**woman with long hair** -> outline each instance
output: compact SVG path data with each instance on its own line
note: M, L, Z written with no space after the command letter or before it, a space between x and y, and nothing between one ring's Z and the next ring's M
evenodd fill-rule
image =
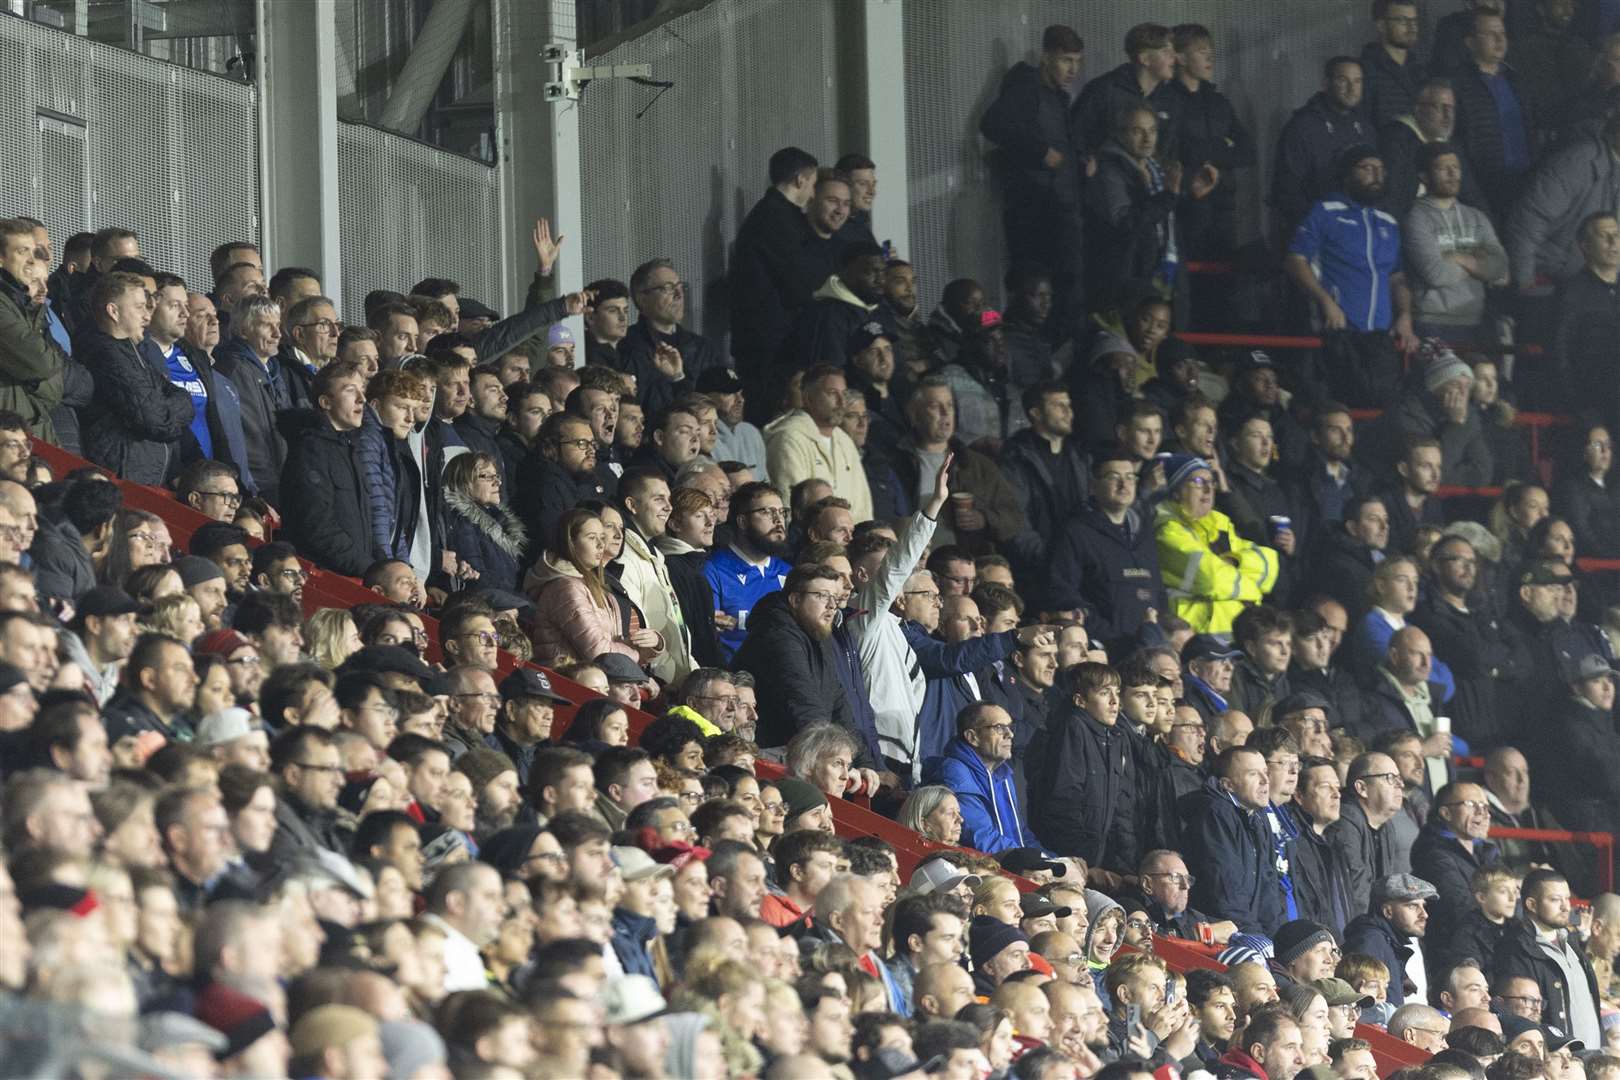
M132 572L147 566L170 563L170 535L164 520L149 512L127 507L118 511L114 519L113 528L97 573L98 583L122 587Z
M304 624L303 634L311 659L328 670L334 670L363 645L359 632L349 611L341 608L321 608L311 615Z
M608 560L607 533L600 516L585 509L574 509L563 516L541 559L529 571L524 588L537 607L532 630L535 660L550 667L566 659L590 659L607 652L618 652L644 664L663 650L662 637L654 631L636 627L625 634L621 629L619 604L605 583L605 568Z

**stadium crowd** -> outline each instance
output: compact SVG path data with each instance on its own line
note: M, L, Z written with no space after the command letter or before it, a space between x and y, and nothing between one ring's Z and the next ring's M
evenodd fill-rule
M1469 0L1423 41L1415 2L1373 0L1377 40L1323 64L1323 83L1271 147L1268 236L1240 237L1236 179L1261 153L1216 84L1215 38L1202 25L1134 26L1114 67L1086 79L1087 43L1051 25L976 119L1001 183L1010 268L914 266L872 231L880 164L783 148L730 247L728 342L686 328L684 268L660 257L562 296L552 282L563 237L535 225L536 272L523 309L505 317L438 277L341 312L311 269L267 266L246 238L219 244L205 284L148 263L129 228L54 239L34 218L0 219L0 1062L7 1075L150 1076L432 1078L1149 1078L1373 1080L1375 1027L1409 1046L1409 1080L1616 1080L1620 1075L1620 902L1584 848L1488 837L1502 827L1613 832L1620 809L1620 739L1614 716L1620 589L1576 558L1620 556L1620 354L1620 2ZM881 837L835 835L838 799L863 800L935 850L915 867ZM1313 351L1194 348L1175 333L1216 328L1318 334ZM311 571L357 578L373 602L320 608ZM1560 414L1549 462L1532 452L1520 405ZM138 509L108 477L169 491L174 515ZM1174 938L1220 959L1175 971L1154 950ZM1270 296L1265 325L1234 326L1245 288ZM35 438L91 462L58 475Z

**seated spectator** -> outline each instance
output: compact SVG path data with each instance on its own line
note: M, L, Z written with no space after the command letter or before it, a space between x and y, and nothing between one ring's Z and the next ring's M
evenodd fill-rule
M1612 558L1620 550L1620 540L1616 539L1620 524L1620 505L1607 482L1613 465L1613 451L1610 429L1601 425L1579 425L1560 468L1552 502L1558 515L1566 519L1573 533L1576 549L1589 557Z
M784 561L788 553L786 521L782 498L770 484L759 482L743 485L733 494L728 522L732 540L726 549L713 551L705 566L705 574L714 596L717 632L721 651L729 661L747 636L746 625L750 612L768 595L781 589L792 566Z
M1348 870L1342 852L1334 846L1327 835L1328 829L1338 821L1342 812L1341 786L1337 770L1331 758L1306 755L1301 758L1297 783L1286 811L1296 833L1291 846L1289 862L1294 901L1301 917L1320 923L1342 937L1346 925L1356 913L1350 908Z
M1240 1037L1233 1040L1237 1043L1218 1060L1222 1075L1237 1078L1265 1078L1269 1080L1291 1080L1301 1072L1305 1065L1303 1037L1298 1023L1287 1010L1276 1005L1250 1015Z
M843 414L843 399L847 390L842 369L826 365L811 368L804 376L804 408L791 412L766 432L769 472L777 491L791 492L799 482L813 477L826 481L833 489L832 493L848 500L857 521L871 518L871 495L856 447L839 425Z
M1284 921L1281 893L1270 831L1263 814L1271 793L1264 755L1238 746L1223 750L1204 789L1182 801L1184 851L1198 879L1191 894L1198 908L1216 918L1232 921L1244 933L1268 934Z
M990 855L1012 848L1038 845L1021 812L1012 777L1013 727L1006 711L996 706L980 704L966 707L956 717L957 736L949 745L938 767L938 779L955 794L962 816L961 843Z
M640 318L629 327L618 346L618 367L635 375L638 402L656 413L666 408L678 395L694 385L703 393L699 380L711 369L726 367L712 341L679 325L686 314L686 284L670 259L653 259L636 268L629 279L629 293ZM668 345L676 354L672 356L661 345Z
M1225 470L1227 489L1220 494L1219 503L1230 518L1238 534L1256 543L1269 543L1290 562L1297 551L1298 537L1293 522L1297 514L1291 497L1270 471L1277 447L1271 420L1257 413L1234 419L1229 442L1230 458Z
M1292 626L1288 614L1268 607L1257 606L1243 610L1233 622L1233 636L1242 653L1234 665L1227 705L1253 716L1262 715L1280 699L1287 697L1290 691L1287 672L1292 652Z
M1214 509L1215 474L1205 459L1180 454L1167 461L1167 497L1158 508L1156 523L1161 574L1170 598L1172 614L1187 621L1196 631L1217 634L1229 632L1238 613L1248 604L1258 603L1277 584L1280 568L1275 550L1252 543L1236 535L1229 518Z
M843 854L843 841L818 831L799 831L785 838L774 854L774 860L777 891L765 897L759 916L774 927L783 928L807 920L814 911L816 899L835 874L839 857Z
M1374 568L1382 562L1390 545L1390 515L1383 495L1367 495L1354 497L1346 503L1342 523L1325 527L1319 532L1311 564L1313 568L1309 581L1310 590L1336 600L1343 610L1359 618L1368 608Z
M1486 755L1483 784L1493 827L1544 829L1563 829L1561 825L1546 807L1543 800L1532 800L1531 774L1528 762L1523 752L1512 746L1500 746ZM1559 866L1561 861L1555 853L1557 846L1531 841L1503 839L1499 844L1505 864L1520 875L1536 863Z
M528 572L523 587L538 608L533 633L536 660L554 666L564 657L594 657L608 652L621 654L643 664L662 650L662 639L653 631L639 628L626 635L622 632L619 602L604 584L603 569L607 562L607 538L600 516L585 510L570 510L559 521L557 539L547 542L545 554Z
M1369 909L1374 884L1396 872L1392 832L1385 827L1402 810L1404 789L1400 773L1393 759L1385 753L1371 752L1360 755L1350 763L1344 787L1353 797L1343 801L1339 820L1326 831L1329 841L1342 857L1351 913L1363 913Z
M1364 457L1375 470L1399 469L1403 461L1411 468L1415 467L1414 447L1434 443L1440 451L1439 472L1449 484L1481 486L1490 480L1494 467L1483 419L1471 402L1472 370L1447 347L1435 341L1426 341L1419 355L1423 373L1424 391L1410 395L1380 420L1377 435L1369 440ZM1394 539L1397 548L1410 548L1399 529ZM1436 520L1424 515L1423 521Z

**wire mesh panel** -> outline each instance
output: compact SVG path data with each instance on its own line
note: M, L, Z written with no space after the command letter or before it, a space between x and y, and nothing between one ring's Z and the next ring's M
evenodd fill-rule
M489 166L365 124L338 123L339 200L344 266L343 316L350 322L364 321L364 296L373 289L387 289L405 292L426 276L449 277L461 285L461 295L497 306L500 286L499 214L496 170Z
M1155 4L1069 3L1053 0L908 0L904 10L906 112L912 258L918 269L920 299L926 311L934 306L947 279L974 275L995 293L1005 266L1000 201L989 166L989 145L978 136L978 122L1008 68L1019 60L1036 61L1042 29L1055 22L1072 26L1087 42L1086 68L1077 87L1123 63L1124 36L1132 24L1149 19L1163 23L1198 22L1209 27L1215 40L1216 84L1232 99L1239 117L1255 136L1261 159L1259 170L1243 170L1234 178L1238 195L1240 236L1259 235L1272 146L1290 114L1320 88L1322 61L1338 53L1356 55L1372 35L1367 5L1336 0L1290 0L1286 3L1241 3L1230 0L1157 0Z
M687 300L690 326L713 337L725 333L727 318L723 279L728 247L748 209L766 190L768 156L782 146L799 145L829 164L839 156L838 19L859 13L856 6L815 0L719 0L589 61L593 65L650 63L653 77L676 84L654 103L658 89L618 80L588 84L580 102L585 274L588 281L608 276L625 280L639 263L657 256L671 257L691 286Z
M145 259L160 269L176 272L203 289L212 286L207 259L213 247L226 239L259 240L257 208L259 173L255 91L248 86L58 32L20 19L0 18L0 156L8 169L0 197L0 214L26 213L44 220L59 244L70 233L117 225L136 230Z

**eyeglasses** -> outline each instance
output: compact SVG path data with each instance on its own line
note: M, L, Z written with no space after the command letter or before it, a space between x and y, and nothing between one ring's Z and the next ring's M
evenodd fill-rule
M785 509L779 508L758 508L747 511L748 515L757 515L764 516L775 522L783 522L787 519Z
M306 582L310 576L309 572L300 568L286 568L277 572L280 577L289 582L302 583Z
M935 604L942 604L942 596L938 591L917 590L904 592L903 595L910 597L919 596L928 598L929 601Z
M459 636L464 639L473 639L483 645L493 647L498 644L498 639L492 631L468 631Z
M564 447L582 451L588 449L594 445L594 439L590 438L581 438L577 439L558 439L555 444L560 448Z
M502 479L498 473L490 472L480 472L475 474L475 480L485 482L501 483Z
M645 293L655 293L664 298L669 298L684 292L686 288L686 284L682 280L644 287L640 292Z
M820 591L811 591L807 590L797 594L818 601L825 604L836 604L839 598L836 594Z
M301 324L297 324L298 328L312 327L327 333L334 333L341 330L341 324L334 320L323 319L306 322Z
M785 815L785 802L762 802L761 806L764 813L775 815Z
M218 491L200 490L196 492L199 496L219 498L228 506L237 507L241 505L242 497L239 493Z
M1358 779L1365 781L1370 782L1380 781L1389 783L1394 786L1403 786L1403 781L1398 773L1386 773L1382 774L1368 774Z
M546 852L530 855L524 860L525 862L538 861L543 861L552 862L559 865L565 865L567 860L565 853L560 852Z
M1541 997L1531 997L1520 995L1497 995L1504 1001L1510 1001L1519 1002L1533 1007L1539 1010L1543 1007L1544 1002Z
M1457 807L1461 807L1471 811L1480 811L1488 809L1488 803L1484 801L1472 800L1461 800L1442 804L1442 808Z
M998 724L984 725L974 729L992 735L1010 735L1013 730L1012 725L999 723Z
M677 835L685 835L693 832L693 827L687 820L682 819L670 823L667 827L667 830Z
M130 532L127 537L129 541L146 545L155 545L159 543L158 537L154 533L140 532Z
M1151 931L1152 927L1150 922L1145 919L1129 919L1126 923L1127 929L1141 931Z
M1195 875L1176 872L1161 872L1157 873L1144 874L1143 877L1156 878L1162 878L1175 887L1190 887L1195 883L1196 879Z
M701 790L697 792L684 792L678 795L679 802L695 805L701 804L704 798L704 794Z
M257 667L261 665L261 658L256 654L230 659L225 662L230 665L246 667Z

